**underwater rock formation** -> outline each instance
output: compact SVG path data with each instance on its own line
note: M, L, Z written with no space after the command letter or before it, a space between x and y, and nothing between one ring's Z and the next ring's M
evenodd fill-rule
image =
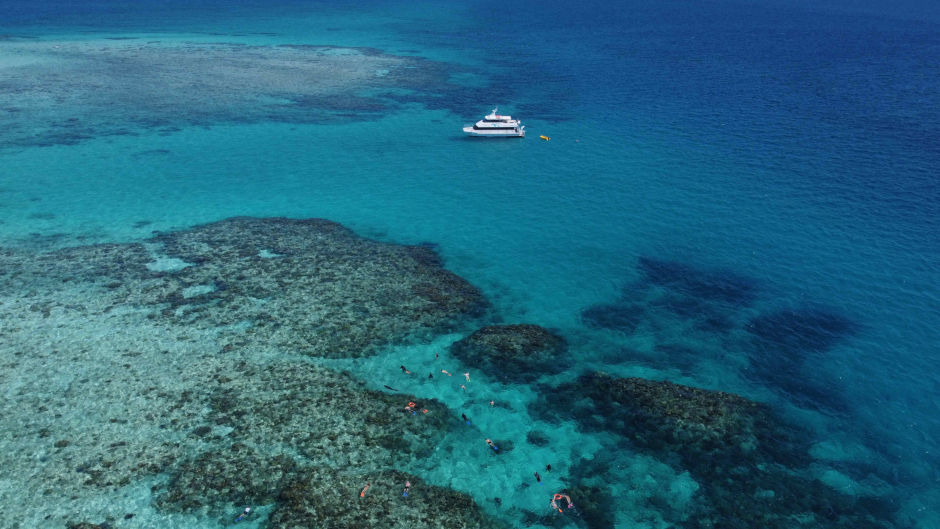
M691 528L755 528L783 529L794 527L794 520L805 520L800 526L819 528L868 529L894 527L887 521L892 510L882 500L845 495L803 474L809 458L798 431L778 421L767 407L732 394L636 378L618 378L595 372L550 390L551 400L535 404L535 410L547 418L566 412L584 428L614 432L631 441L634 446L678 467L689 471L701 486L703 510L679 525Z
M481 369L489 375L505 382L526 382L533 381L541 375L561 372L565 367L567 342L563 338L539 326L529 324L484 327L450 346L453 354L467 364Z

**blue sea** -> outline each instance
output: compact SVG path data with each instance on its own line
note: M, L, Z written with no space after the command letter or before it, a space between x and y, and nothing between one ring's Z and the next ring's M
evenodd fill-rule
M881 527L940 528L940 349L940 8L931 2L665 0L655 2L455 1L46 1L0 0L0 250L41 254L79 246L143 242L154 235L239 216L330 219L371 240L434 247L448 269L481 289L500 323L535 323L566 338L570 364L535 384L507 384L448 358L448 346L465 334L447 334L362 359L318 361L325 366L349 371L370 389L399 384L399 364L419 365L437 351L474 377L466 390L420 383L403 389L465 411L485 435L516 440L514 464L480 466L490 455L477 437L402 467L432 484L466 493L488 513L512 527L549 526L522 513L550 514L549 499L575 460L600 458L611 446L608 434L583 428L568 418L548 426L525 409L541 390L593 370L728 392L768 405L778 416L803 428L811 462L800 471L850 498L878 498L890 507ZM116 528L216 528L232 521L210 509L179 514L155 507L153 487L162 477L45 499L43 475L51 439L0 434L5 471L0 474L1 528L64 528L66 520ZM637 450L610 458L611 523L618 528L683 527L681 512L703 486L679 465ZM72 366L10 375L23 344L0 341L2 416L29 423L23 399L42 400L61 385L49 377ZM110 355L104 337L130 332L105 321L90 327L69 322L36 329L34 343L69 343L100 356ZM465 138L460 129L496 107L526 124L526 139ZM328 70L306 71L305 49L334 61ZM553 441L543 448L524 443L529 429L549 431ZM553 460L555 469L537 486L531 474ZM15 314L0 318L0 338L9 333ZM585 526L583 521L558 519L554 527ZM264 518L252 518L243 527L265 527ZM509 405L491 414L488 399ZM0 299L2 313L19 305Z

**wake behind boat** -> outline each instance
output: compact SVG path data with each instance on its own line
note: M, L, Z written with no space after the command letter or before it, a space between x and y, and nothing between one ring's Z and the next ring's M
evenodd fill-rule
M512 119L511 116L498 114L498 108L494 108L492 112L473 125L464 127L463 130L466 134L473 136L494 137L525 137L525 126L521 125L521 120Z

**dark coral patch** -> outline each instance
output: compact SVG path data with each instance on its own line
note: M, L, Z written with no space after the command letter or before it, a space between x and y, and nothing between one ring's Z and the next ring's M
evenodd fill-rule
M550 389L551 401L538 402L533 409L546 417L566 412L586 429L599 429L618 433L638 448L691 473L702 488L701 511L680 525L692 528L721 527L782 529L791 527L794 518L812 520L814 528L871 529L889 527L890 507L880 500L847 496L803 474L809 461L802 432L777 420L768 408L733 394L635 378L615 378L605 374L597 373L580 377L577 381Z
M845 403L840 399L838 386L820 372L815 360L857 330L859 326L841 314L821 309L806 308L797 310L787 309L756 317L745 327L752 335L747 351L751 364L748 374L751 378L778 388L796 403L802 406L840 411L845 408Z
M685 264L646 257L640 257L638 264L638 269L648 281L656 285L674 290L693 297L715 302L721 302L733 305L745 305L753 301L756 294L756 285L749 279L728 271L698 269Z
M283 529L305 527L314 527L326 529L357 529L369 527L396 529L411 529L421 527L437 527L473 529L483 528L506 529L505 524L484 514L471 497L459 492L429 485L415 476L392 470L356 475L316 467L298 474L284 486L279 495L276 508L269 518L267 529ZM405 481L412 482L408 496L401 495ZM359 495L367 483L370 489Z
M559 372L564 369L566 361L564 354L567 348L567 342L563 338L539 326L530 324L509 325L484 327L452 345L451 351L466 364L480 368L489 375L504 381L532 381L542 374Z
M774 350L799 355L803 355L809 352L821 352L831 348L844 338L857 330L857 325L843 315L823 309L803 308L798 310L786 309L759 316L750 321L746 329L756 337L762 347L772 356L777 356Z
M527 433L526 437L526 441L530 444L541 447L548 446L550 443L550 438L543 432L536 430L532 430Z

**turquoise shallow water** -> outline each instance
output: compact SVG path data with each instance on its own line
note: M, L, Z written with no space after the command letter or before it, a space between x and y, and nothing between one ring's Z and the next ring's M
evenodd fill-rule
M940 122L937 83L940 46L935 18L828 7L820 9L739 4L641 6L567 5L552 2L517 6L377 3L351 8L329 4L242 7L219 15L213 5L118 8L106 2L75 12L61 7L45 12L6 2L19 16L0 23L0 67L13 71L33 62L35 46L82 40L95 50L159 41L152 49L185 43L308 44L375 48L391 55L425 58L420 76L361 91L383 93L379 103L357 99L322 111L330 120L290 120L288 111L266 115L242 99L198 117L116 102L103 119L84 131L99 105L91 96L49 106L12 97L7 77L1 117L22 127L17 141L0 144L0 245L41 250L92 243L140 241L152 234L235 216L321 217L339 222L368 237L408 244L433 243L450 269L481 288L506 323L531 322L557 330L569 340L576 363L565 377L594 368L738 393L773 406L812 429L816 475L857 495L884 495L896 502L898 527L934 527L940 504L933 439L940 433L935 402L940 384L934 366L940 325L938 189ZM748 284L754 300L723 311L732 323L722 332L697 326L699 312L665 307L643 282L642 258L681 265L684 275L735 278ZM483 505L494 493L521 510L545 503L517 484L530 479L529 468L503 467L484 482L460 453L471 444L459 439L437 458L412 470L431 481L467 492ZM467 397L455 387L419 385L413 391L467 409L483 430L499 427L516 438L532 427L523 409L534 388L505 386L481 376L479 394ZM645 526L643 493L654 490L679 509L694 488L687 475L640 454L622 455L620 527ZM820 333L789 323L806 336L791 360L754 346L748 321L778 314L825 314L846 325ZM520 141L470 141L458 129L495 105L525 121L530 136ZM392 351L368 360L332 361L378 388L406 357L428 358L456 335L410 351ZM620 301L643 309L639 324L627 332L588 325L583 310ZM577 451L598 452L604 435L585 434L568 423L557 430L558 444L531 457L564 461ZM252 80L284 81L264 61L245 70ZM491 416L483 394L517 405ZM59 93L93 92L94 85L62 85ZM208 90L192 100L193 109L213 98ZM35 125L35 144L22 140ZM242 60L236 49L225 60Z

